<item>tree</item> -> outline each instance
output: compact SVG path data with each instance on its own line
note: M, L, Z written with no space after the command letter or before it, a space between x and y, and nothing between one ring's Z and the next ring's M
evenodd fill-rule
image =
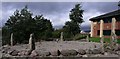
M66 37L69 37L74 36L78 33L80 33L81 29L80 31L80 26L83 21L84 23L83 19L83 15L82 17L83 11L81 8L80 4L76 4L74 8L72 9L71 10L69 16L69 17L71 21L66 22L65 25L66 26L63 26L64 31L66 35Z
M51 23L50 20L46 19L41 15L39 17L39 15L34 17L33 19L32 16L33 15L28 9L26 5L24 8L19 11L20 10L16 10L13 15L9 17L9 18L5 24L5 26L3 26L3 34L4 32L3 40L5 43L4 39L5 40L9 41L10 37L10 34L13 33L14 35L13 34L14 38L13 36L15 43L28 43L29 37L31 33L34 33L37 40L39 36L40 37L49 38L50 36L51 35L52 35L53 28Z
M34 17L35 23L35 30L36 38L39 39L47 39L52 36L53 27L50 21L50 20L45 19L43 16L44 15L37 15Z
M83 13L84 10L82 10L80 4L76 4L74 8L70 10L72 11L70 11L71 13L69 15L71 21L75 22L79 24L81 24L83 21L84 23L83 19L83 15L82 17Z

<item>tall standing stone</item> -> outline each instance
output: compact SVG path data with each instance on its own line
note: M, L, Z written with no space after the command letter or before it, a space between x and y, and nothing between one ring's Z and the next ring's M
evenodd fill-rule
M61 32L60 41L63 41L63 32Z
M110 40L111 44L111 48L114 48L116 46L117 42L116 34L113 32L111 32L111 39Z
M30 34L29 42L30 50L35 50L35 42L33 38L33 34Z
M104 54L104 37L102 36L100 41L101 45L101 49Z
M89 42L89 35L87 35L86 40L87 38L87 42Z
M11 37L10 42L11 46L13 46L13 33L11 33Z

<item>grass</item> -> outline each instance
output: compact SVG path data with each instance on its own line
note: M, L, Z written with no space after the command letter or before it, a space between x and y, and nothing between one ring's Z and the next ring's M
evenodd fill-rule
M100 38L98 37L92 37L91 36L90 41L95 42L100 42ZM108 42L109 43L110 42L110 38L104 38L104 42ZM117 43L120 44L120 39L119 40L118 38Z

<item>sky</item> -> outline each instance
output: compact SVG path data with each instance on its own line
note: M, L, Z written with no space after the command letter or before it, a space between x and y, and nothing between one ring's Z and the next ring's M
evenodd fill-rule
M70 11L73 7L74 9L75 4L76 4L80 3L82 7L83 8L80 8L84 10L83 15L83 20L86 22L82 23L81 28L83 30L90 30L90 23L89 19L93 17L94 17L110 12L118 9L118 5L117 7L118 2L2 2L2 10L0 7L0 14L2 13L2 15L0 15L0 19L1 17L2 19L0 21L2 24L2 25L0 23L0 27L1 25L2 27L7 20L8 20L9 16L13 15L13 14L16 9L18 10L22 10L20 9L24 8L25 5L27 5L29 10L33 13L33 18L35 15L39 15L43 14L43 16L51 21L53 26L55 27L53 28L62 28L63 25L64 27L65 22L70 21L69 16Z

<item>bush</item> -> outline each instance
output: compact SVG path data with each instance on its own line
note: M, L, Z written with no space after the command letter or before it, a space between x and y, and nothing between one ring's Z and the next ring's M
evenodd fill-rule
M86 35L78 34L76 34L73 38L74 40L78 40L86 38Z

